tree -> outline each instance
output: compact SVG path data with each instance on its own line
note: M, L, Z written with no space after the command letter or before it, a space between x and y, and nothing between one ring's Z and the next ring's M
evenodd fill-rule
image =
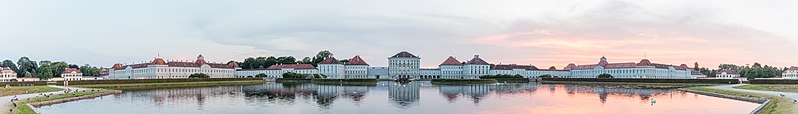
M305 57L302 59L303 60L297 63L306 64L315 64L311 61L313 60L309 57Z
M548 74L544 74L544 75L537 76L540 78L552 78L553 76Z
M267 75L263 73L262 73L255 75L255 77L264 78L262 77L267 77Z
M349 59L342 59L340 60L339 61L339 62L344 63L350 62L349 61Z
M202 73L196 73L192 74L188 77L191 78L210 78L210 76L206 74Z
M99 68L90 66L89 64L84 64L86 65L81 66L78 68L83 74L83 76L100 76L101 74L100 75L101 69Z
M34 76L38 67L38 66L35 61L30 61L28 57L20 57L22 58L18 59L17 63L18 67L18 71L15 72L20 72L25 74L22 75L27 76Z
M255 62L256 61L255 58L251 57L249 57L245 59L244 62L243 61L240 65L240 67L243 69L252 69Z
M57 76L60 77L60 75L70 66L65 62L61 61L59 62L54 62L50 64L50 68L51 66L53 76Z
M614 77L610 74L605 73L598 75L598 78L612 78Z
M549 70L556 70L556 67L555 66L551 66L550 68L549 66Z
M285 56L277 58L277 62L281 64L296 64L296 59L294 57L290 56Z
M333 56L333 52L332 54L331 52L327 50L323 50L319 52L318 52L315 57L312 58L312 65L317 66L317 64L325 59L326 59Z
M70 64L69 63L68 68L79 68L79 66L74 64Z

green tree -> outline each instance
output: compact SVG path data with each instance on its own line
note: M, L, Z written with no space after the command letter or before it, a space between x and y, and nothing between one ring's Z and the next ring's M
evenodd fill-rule
M333 56L333 52L332 54L331 52L327 50L323 50L319 52L312 58L312 65L317 66L317 64L325 59L326 59Z
M614 77L610 74L605 73L598 75L598 78L612 78Z
M292 72L287 72L281 75L283 76L281 77L286 78L295 79L306 78L304 75Z
M61 61L59 62L54 62L50 64L50 67L52 71L53 76L57 77L61 77L59 76L70 66L65 62Z
M24 73L23 75L27 77L33 76L37 73L36 71L38 67L38 66L35 61L31 61L28 57L20 57L22 58L18 59L17 63L18 67L18 71L15 72L20 72Z
M255 58L251 57L249 57L245 59L240 65L241 68L244 69L253 69L253 67L255 63L256 59L255 61Z
M296 64L296 59L294 57L290 56L285 56L277 58L278 63L283 64Z
M210 76L206 74L202 73L195 73L190 75L189 74L189 78L210 78Z

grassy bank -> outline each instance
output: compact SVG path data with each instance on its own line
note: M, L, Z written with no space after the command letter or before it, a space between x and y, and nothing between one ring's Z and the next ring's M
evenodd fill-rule
M493 79L434 79L430 81L432 84L445 85L451 85L468 84L490 84L497 83L497 80Z
M315 84L324 85L376 85L378 81L377 79L313 79L312 78L311 83Z
M51 87L45 86L13 86L10 88L0 88L0 96L7 96L23 94L30 93L38 93L45 92L60 91L64 89Z
M689 90L710 93L726 95L739 97L748 98L752 99L765 98L770 100L770 102L764 106L761 110L757 111L756 114L793 114L798 113L798 106L791 99L783 97L761 94L743 92L731 91L716 89L708 87L692 87L683 89Z
M531 81L527 78L496 78L494 79L498 81L496 82L505 83L528 83ZM486 79L490 79L492 78L488 78Z
M116 92L114 90L100 89L95 89L98 91L84 91L73 93L63 94L53 95L49 97L39 97L33 98L26 100L20 99L22 100L15 102L17 103L17 107L13 108L13 114L37 114L33 110L31 106L30 108L27 104L42 102L46 102L51 101L64 99L77 97L93 95L108 94Z
M742 89L757 90L772 91L787 92L798 93L798 85L794 84L750 84L752 85L748 85L738 86L734 88Z
M541 81L541 83L546 84L571 84L580 85L601 86L621 86L627 88L641 88L662 89L672 89L689 87L706 86L710 86L719 85L717 84L711 84L689 83L649 83L627 82L584 82L562 81Z
M235 85L242 85L261 84L266 81L260 80L246 80L244 81L218 81L196 82L176 82L154 83L147 83L125 84L103 84L81 85L75 85L75 87L88 88L101 88L121 90L135 90L154 89L171 88L194 87L220 86Z

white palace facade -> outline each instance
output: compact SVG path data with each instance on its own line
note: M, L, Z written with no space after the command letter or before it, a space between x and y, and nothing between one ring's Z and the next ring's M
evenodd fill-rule
M196 73L203 73L208 75L212 78L233 78L237 68L240 69L237 64L233 62L225 64L226 63L209 63L205 61L203 56L199 55L196 60L192 62L176 61L170 61L168 62L157 56L152 62L136 64L129 65L115 64L109 72L108 77L110 79L159 79L182 78L188 78L189 75Z
M402 51L388 58L388 67L375 67L371 66L359 56L355 56L344 63L333 57L326 58L315 66L308 64L282 64L274 65L264 69L240 69L236 62L222 63L207 63L202 55L198 56L195 62L185 62L173 61L167 62L160 58L156 58L152 62L128 65L116 64L110 69L108 79L149 79L172 78L186 78L193 73L204 73L209 75L213 78L253 77L259 74L264 74L271 78L280 78L283 73L292 72L302 74L318 74L337 79L348 78L364 78L397 79L403 78L414 79L434 79L438 78L453 79L476 79L480 76L505 74L510 75L519 75L529 78L536 78L542 75L548 75L561 78L595 78L601 74L609 74L616 78L652 78L675 79L689 79L696 78L695 72L684 63L678 66L663 64L653 63L647 59L643 59L639 62L615 63L609 63L606 57L601 57L597 64L577 65L572 63L561 69L539 69L533 65L505 64L491 64L476 55L468 61L462 62L450 56L435 68L421 68L421 58L406 51ZM798 67L784 72L786 77L798 75Z
M449 57L435 68L420 68L420 57L405 51L402 51L388 58L388 67L370 67L358 56L353 57L348 63L342 63L333 57L327 59L319 63L318 69L320 74L326 75L332 78L369 78L392 79L406 78L413 79L433 79L437 78L456 79L476 79L480 76L504 74L509 75L520 75L529 78L536 78L542 75L549 75L562 78L595 78L599 75L604 73L612 75L615 78L652 78L675 79L690 79L695 78L694 71L685 64L677 66L664 64L654 63L647 59L643 59L637 63L633 62L621 63L609 63L606 57L602 57L597 64L577 65L572 63L563 69L539 69L532 65L504 64L493 65L476 55L471 59L465 62L461 62L453 57ZM388 70L384 73L382 70Z

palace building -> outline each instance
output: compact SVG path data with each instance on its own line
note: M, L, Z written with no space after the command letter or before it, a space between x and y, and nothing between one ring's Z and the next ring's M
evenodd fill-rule
M606 57L602 57L598 63L599 64L579 65L575 65L569 64L565 69L570 71L570 76L563 76L569 78L596 78L598 75L606 73L611 75L615 78L681 78L679 79L688 78L696 78L692 76L691 69L685 64L678 66L663 64L653 63L647 59L643 59L638 63L631 62L625 63L609 63Z
M236 62L225 63L212 63L206 62L203 56L199 55L196 60L192 62L186 61L166 61L158 56L153 60L151 62L127 65L115 64L109 72L108 77L110 79L158 79L181 78L188 78L189 75L196 73L203 73L208 75L212 78L233 78L236 71L236 69L241 69Z
M63 73L62 71L61 77L66 81L73 81L82 80L83 76L82 77L83 73L81 71L76 68L67 68Z
M15 71L8 67L0 67L0 82L9 82L16 81L17 79L17 73Z
M388 66L389 74L393 79L397 79L404 78L413 79L419 77L421 72L420 67L420 60L421 58L410 53L405 51L396 54L395 55L388 58Z
M793 66L783 72L782 74L782 78L794 79L798 79L798 67Z

